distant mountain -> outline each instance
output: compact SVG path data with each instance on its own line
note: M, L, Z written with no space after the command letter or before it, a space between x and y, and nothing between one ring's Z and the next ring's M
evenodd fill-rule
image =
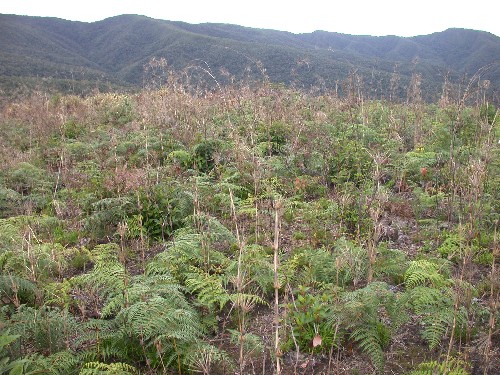
M470 78L480 69L487 66L481 78L489 80L491 93L500 93L500 38L490 33L463 29L451 29L429 35L406 38L393 36L376 37L370 36L357 36L321 31L304 34L250 28L225 24L191 24L153 19L136 15L122 15L91 23L76 22L59 19L8 15L0 15L0 89L8 92L22 83L40 81L58 83L64 91L77 84L87 86L142 87L149 78L144 72L144 67L154 57L164 57L170 66L179 70L189 67L193 77L206 76L200 67L211 70L220 82L228 81L227 75L221 74L221 68L239 81L247 76L255 78L261 74L259 62L271 81L309 88L315 86L340 88L350 72L355 71L361 77L366 94L373 97L388 95L394 71L398 77L397 95L404 97L413 72L421 74L422 90L428 100L435 100L439 95L445 75L458 84L464 77Z

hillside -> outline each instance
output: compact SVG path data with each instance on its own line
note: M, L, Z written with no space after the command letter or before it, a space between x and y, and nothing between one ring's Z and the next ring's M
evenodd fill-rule
M420 101L406 103L312 94L267 82L252 86L221 86L220 90L205 92L182 85L182 75L157 90L145 89L133 94L101 93L86 96L37 94L6 106L0 113L0 374L96 375L190 375L298 375L496 375L500 366L500 281L498 232L500 192L500 112L480 95L470 108L462 100L427 104Z
M144 74L144 66L154 57L164 57L172 68L180 70L190 67L189 74L203 76L203 71L195 67L208 65L219 81L224 83L230 79L220 74L222 68L236 79L251 78L262 78L257 62L261 62L270 80L307 88L314 86L343 88L341 84L353 70L363 79L363 88L370 97L388 96L394 71L398 74L398 87L392 89L399 96L404 98L413 72L421 74L422 87L428 101L439 97L444 77L447 73L451 81L459 83L464 76L471 78L481 67L490 66L481 78L491 80L490 91L493 95L500 90L500 38L489 33L462 29L452 29L429 35L406 38L392 36L378 37L349 35L320 31L307 34L294 34L287 32L257 29L225 24L191 24L153 19L135 15L123 15L92 23L75 22L52 18L0 15L0 81L4 91L11 91L27 80L51 78L61 86L75 85L74 80L89 87L102 86L142 87L148 79Z

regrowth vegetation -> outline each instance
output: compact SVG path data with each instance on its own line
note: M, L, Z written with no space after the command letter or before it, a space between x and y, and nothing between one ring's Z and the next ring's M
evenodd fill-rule
M5 107L0 120L0 373L21 374L211 374L332 373L493 374L499 367L499 349L498 194L500 190L498 148L500 114L480 92L445 93L438 104L423 104L417 84L405 104L366 100L355 73L345 84L347 94L342 98L332 94L315 95L270 84L219 87L214 91L204 91L172 75L159 86L133 95L97 94L86 97L35 95Z

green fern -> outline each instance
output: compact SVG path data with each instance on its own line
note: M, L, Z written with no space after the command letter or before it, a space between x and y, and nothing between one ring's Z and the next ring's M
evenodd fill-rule
M139 302L129 307L124 309L118 314L117 319L123 321L127 330L136 337L142 337L146 342L151 344L156 340L169 340L174 339L182 341L195 342L203 332L197 313L184 301L178 301L173 298L165 298L157 296L145 302Z
M165 251L156 255L152 261L147 265L146 272L149 274L158 274L169 273L179 278L189 270L189 265L201 265L203 262L203 257L201 253L201 235L197 233L191 228L184 228L175 232L173 241L169 242L166 246Z
M447 280L440 272L440 268L437 264L425 259L421 259L410 262L409 266L404 275L405 284L407 288L414 288L418 286L429 285L435 287L439 287L449 285Z
M453 301L449 295L442 290L435 288L423 286L418 286L408 292L409 298L413 311L421 317L422 325L422 337L428 342L431 349L437 347L447 332L449 327L453 320L454 311L453 308Z
M134 357L133 352L135 343L133 337L126 335L120 323L115 320L90 319L80 325L78 336L73 343L74 347L81 351L79 355L81 361L88 362L113 359L124 360L128 360Z
M452 302L450 298L449 293L444 293L443 290L435 288L423 286L418 286L413 289L408 291L409 296L408 300L416 314L423 314L431 307L439 308L439 307L448 305Z
M463 308L458 311L454 311L452 303L448 305L431 307L426 312L422 318L422 326L423 324L422 336L429 344L429 348L433 349L437 347L441 344L442 340L450 330L455 320L456 327L463 326L466 321L466 312Z
M240 275L244 280L245 288L254 291L259 291L259 293L265 293L273 289L273 274L272 257L265 247L254 244L244 246L241 256L241 262L238 261L239 257L227 258L227 262L220 262L220 272L224 284L231 284L235 285L238 274L238 267L240 270Z
M134 367L125 363L118 362L109 364L98 362L89 362L84 365L79 374L80 375L128 375L137 374L137 369Z
M405 273L405 283L407 287L408 301L413 311L420 316L422 327L422 336L428 343L430 349L438 347L443 339L450 330L454 322L456 326L462 325L466 320L466 312L462 309L455 311L453 291L450 286L454 284L453 280L446 277L440 273L439 265L424 259L411 262L409 267Z
M199 213L195 216L191 215L186 218L186 223L192 223L196 221L199 229L200 227L203 232L199 234L205 233L209 234L209 238L210 242L215 243L235 243L236 240L232 232L223 225L219 220L212 216L207 214Z
M227 352L213 345L202 342L191 346L187 354L184 361L189 369L194 372L199 372L205 374L211 374L215 372L214 369L218 366L223 366L227 369L232 370L235 368L234 362Z
M78 369L80 361L77 355L70 351L61 351L46 357L41 355L32 355L27 358L28 363L26 367L27 369L26 373L31 374L63 375L78 374Z
M201 304L212 309L215 305L220 311L230 299L229 294L223 286L221 277L215 274L211 275L195 267L190 267L191 272L186 274L185 285L190 292L196 295Z
M448 327L451 323L453 319L453 314L443 314L435 313L428 316L423 320L423 326L422 337L428 342L430 350L439 346L441 342L447 331Z
M120 222L125 220L129 214L133 213L134 205L130 199L125 197L114 197L102 199L92 204L92 213L86 220L85 227L90 233L100 237L111 234L113 233L116 225Z
M37 293L37 289L34 283L21 277L13 275L6 274L4 275L0 275L0 298L5 299L14 304L18 305L21 303L26 303L31 302L34 300Z
M356 341L363 352L369 356L374 367L380 371L384 368L384 354L383 347L388 344L385 341L385 335L381 335L381 331L387 329L380 323L373 325L365 325L357 326L352 332L350 337Z
M11 315L10 319L6 322L7 326L13 333L21 335L23 345L27 345L27 349L34 349L40 352L51 354L67 349L69 344L77 331L77 323L73 316L67 311L57 309L44 306L38 308L28 307L24 305L17 309L15 313Z
M175 298L179 300L184 300L183 289L169 273L162 274L138 275L130 279L126 289L112 293L104 306L102 310L102 318L108 318L117 314L120 310L137 302L144 301L156 296Z
M419 364L416 369L411 372L410 375L469 375L470 373L467 369L467 363L462 360L455 358L450 358L446 361L441 362L439 361L434 361L424 362Z
M313 286L321 284L333 283L337 274L335 260L331 253L325 249L301 248L295 250L289 259L284 262L282 266L283 282L287 281L293 284L308 286Z
M191 346L201 341L205 331L195 310L189 305L185 299L179 299L173 296L160 297L156 296L144 302L138 302L127 308L122 309L115 319L120 325L123 338L132 338L138 342L145 353L148 357L152 355L156 358L155 362L159 365L158 358L160 358L162 365L167 367L176 362L178 367L184 366L184 359ZM130 353L126 358L131 358Z
M20 375L24 374L24 370L27 360L19 359L11 361L8 355L6 348L9 345L19 339L20 335L10 335L9 331L5 331L0 334L0 374L5 374Z
M348 292L343 295L343 299L345 303L343 314L348 322L347 328L351 330L351 338L354 339L362 350L369 355L378 372L382 372L384 365L384 355L383 350L389 344L392 332L398 328L406 318L403 308L404 299L399 298L394 292L392 292L387 284L382 282L373 282L365 287L352 292Z
M390 278L391 282L397 284L401 284L404 279L404 273L408 266L407 256L405 252L397 249L391 249L384 245L386 244L380 244L378 251L379 253L375 262L374 267L375 276L386 276Z
M252 195L250 193L246 199L242 200L238 203L237 214L240 215L247 215L250 217L255 217L257 213L256 204L256 198Z
M62 254L64 249L60 244L44 243L41 238L44 236L50 235L54 228L54 222L57 223L57 219L51 217L25 216L19 216L6 219L0 219L0 269L3 274L14 275L18 277L41 283L59 274L59 272L65 268L66 262ZM28 251L26 251L26 244L28 244Z
M338 281L341 286L347 285L351 283L355 285L365 277L368 265L368 259L366 250L343 237L340 237L335 243L334 256L335 268L335 281Z
M124 267L118 260L119 245L110 242L109 244L99 245L92 250L92 256L94 263L94 267L91 272L73 277L70 281L75 288L79 288L84 293L89 293L99 300L105 301L112 296L118 293L123 293L128 276Z
M166 245L165 251L156 255L154 259L148 264L146 270L148 274L167 272L176 277L178 281L183 282L193 266L208 271L218 273L229 265L230 261L227 255L216 248L230 248L235 240L231 232L226 228L216 219L207 215L197 215L196 219L201 230L190 227L181 228L175 232L173 240ZM193 221L193 216L186 221Z
M267 305L267 302L257 295L253 294L239 293L231 294L230 299L234 305L244 310L249 311L253 309L257 305Z
M3 252L13 250L19 246L22 242L22 237L21 232L19 226L14 223L13 217L8 219L0 219L0 251Z

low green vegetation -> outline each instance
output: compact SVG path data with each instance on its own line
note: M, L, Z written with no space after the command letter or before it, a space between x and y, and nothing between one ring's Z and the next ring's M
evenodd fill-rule
M498 148L500 132L498 111L477 92L477 103L447 96L439 104L424 104L414 92L405 103L368 100L358 91L339 99L335 94L315 95L266 83L257 86L229 87L205 93L173 79L160 88L131 95L97 94L87 97L38 95L5 106L0 122L0 374L373 374L493 374L498 367L499 334L498 207L500 186Z

